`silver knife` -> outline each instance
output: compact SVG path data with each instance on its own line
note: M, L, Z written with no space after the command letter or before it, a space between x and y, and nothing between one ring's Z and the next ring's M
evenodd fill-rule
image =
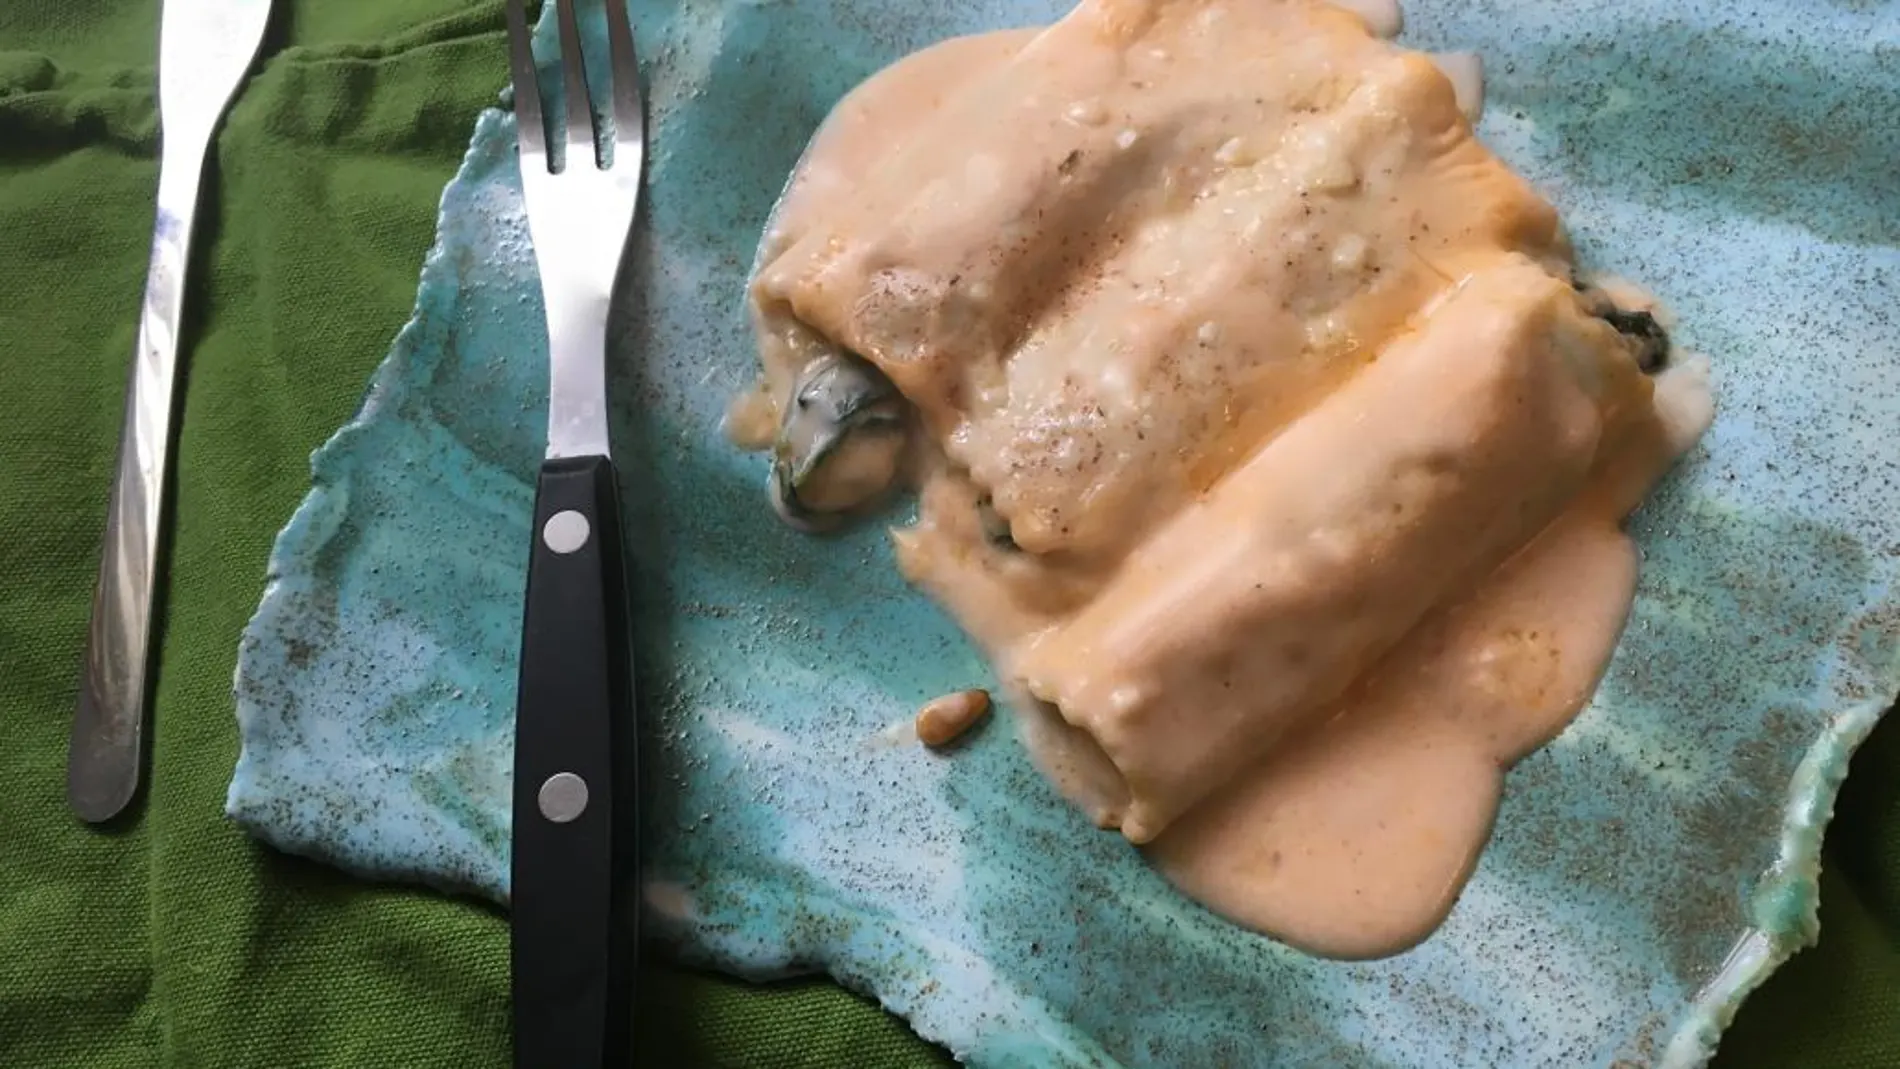
M67 793L70 806L83 821L102 822L120 813L137 792L144 762L148 672L154 598L174 410L178 336L191 235L203 166L216 126L257 53L269 15L270 0L165 0L161 17L158 77L161 155L152 246L95 591L82 681L69 746Z

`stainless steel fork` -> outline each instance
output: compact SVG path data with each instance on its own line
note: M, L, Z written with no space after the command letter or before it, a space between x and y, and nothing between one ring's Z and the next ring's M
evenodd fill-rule
M605 0L609 93L596 109L589 93L574 0L557 0L561 104L551 131L546 128L523 0L508 0L507 16L522 187L546 310L550 377L548 440L537 483L524 609L515 740L511 882L514 1064L521 1069L591 1069L629 1064L637 929L637 799L633 664L616 476L611 453L605 368L607 315L640 194L645 143L643 107L626 0ZM596 157L595 111L608 119L605 157Z

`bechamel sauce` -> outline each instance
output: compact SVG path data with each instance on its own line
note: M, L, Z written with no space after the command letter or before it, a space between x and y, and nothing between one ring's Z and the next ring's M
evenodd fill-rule
M1429 934L1456 899L1488 837L1506 768L1562 729L1587 701L1624 625L1638 562L1620 522L1710 420L1706 366L1694 359L1651 380L1636 373L1609 327L1579 311L1569 289L1568 250L1551 210L1476 143L1465 120L1482 89L1475 61L1411 56L1374 39L1398 31L1396 6L1360 0L1356 13L1287 0L1088 0L1052 31L1016 30L947 41L892 65L841 101L806 154L763 239L753 297L765 375L727 420L735 441L762 449L800 367L833 343L862 352L916 404L929 441L918 525L896 533L899 565L983 643L1025 709L1025 735L1044 770L1100 823L1121 828L1179 889L1233 920L1326 956L1392 954ZM996 548L975 516L987 490L1022 549Z

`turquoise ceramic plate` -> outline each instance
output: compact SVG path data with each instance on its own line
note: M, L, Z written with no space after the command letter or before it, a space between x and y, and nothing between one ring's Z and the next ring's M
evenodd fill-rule
M723 400L751 374L740 292L756 234L803 142L841 92L905 51L954 33L1052 18L1046 1L656 0L634 4L654 114L650 198L616 344L618 433L636 558L647 746L651 929L676 955L754 978L820 968L873 995L976 1065L1697 1065L1745 994L1814 932L1817 844L1850 752L1900 685L1900 448L1890 434L1900 407L1895 281L1900 275L1900 25L1886 4L1763 0L1627 0L1585 5L1477 0L1413 0L1406 42L1482 52L1491 72L1483 137L1559 202L1593 266L1646 281L1680 314L1680 339L1714 357L1721 413L1704 446L1635 521L1647 562L1633 620L1597 699L1569 732L1513 772L1494 844L1446 926L1423 946L1384 962L1317 961L1216 920L1169 891L1116 837L1088 827L1035 774L1004 720L946 759L905 742L903 724L921 699L984 680L986 668L948 620L896 578L881 531L821 542L787 531L765 508L762 461L727 449L715 429ZM312 491L280 537L236 678L243 746L229 812L266 841L364 873L505 899L512 695L532 471L544 429L544 345L506 113L482 115L461 171L445 193L414 316L375 375L361 412L315 455Z

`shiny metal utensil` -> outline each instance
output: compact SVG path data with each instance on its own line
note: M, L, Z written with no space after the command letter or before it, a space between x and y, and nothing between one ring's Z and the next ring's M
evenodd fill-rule
M162 10L158 67L161 156L152 247L93 604L84 671L69 747L67 794L71 808L86 822L106 821L121 812L137 792L143 769L153 608L174 409L178 338L190 242L203 165L218 121L259 50L270 8L269 0L165 0Z
M643 107L626 0L606 0L610 96L599 103L613 131L599 160L574 0L558 0L562 108L551 130L562 159L551 160L523 0L508 0L507 13L519 159L529 231L541 279L548 329L550 392L547 450L538 475L524 607L515 743L510 907L515 1065L521 1069L597 1069L630 1064L638 874L633 664L617 486L607 418L606 329L609 306L639 199L645 144Z

